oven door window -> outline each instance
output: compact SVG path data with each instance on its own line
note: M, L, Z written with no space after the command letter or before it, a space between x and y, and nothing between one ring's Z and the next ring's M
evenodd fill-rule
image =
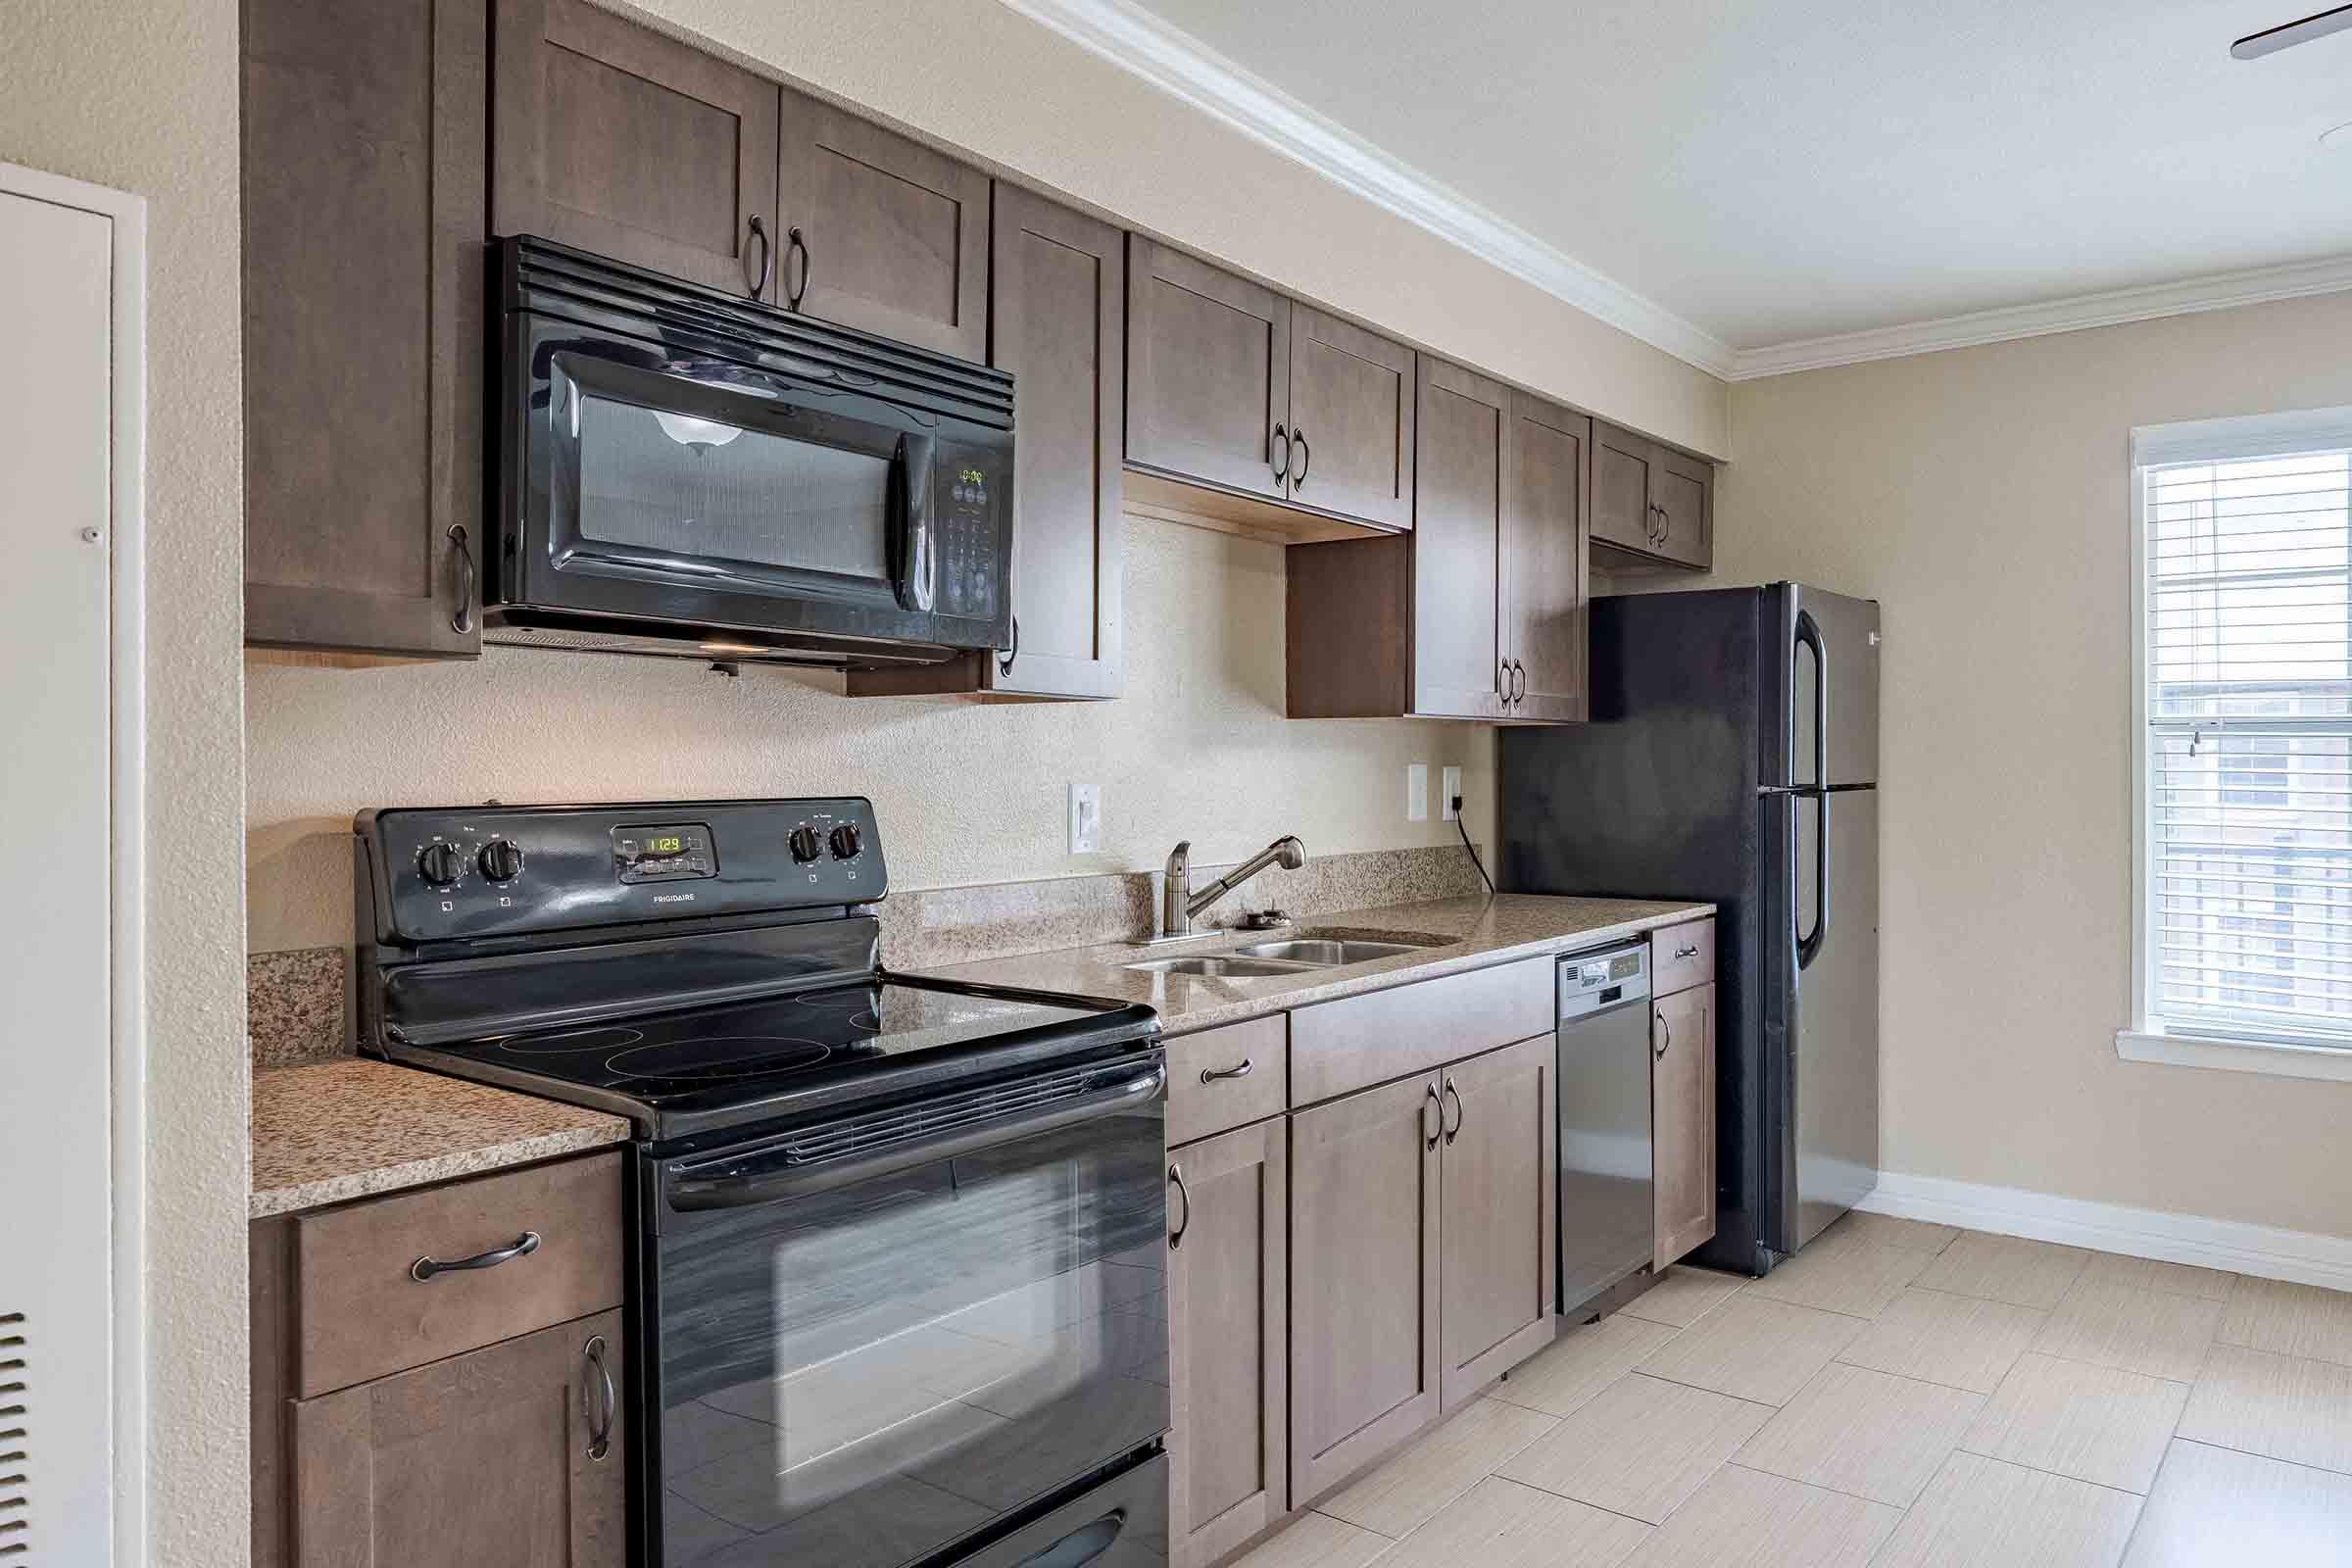
M837 411L803 407L744 383L707 382L577 354L555 355L550 389L558 458L550 541L559 569L692 580L740 590L895 606L893 545L906 491L897 429Z
M662 1535L668 1568L709 1559L891 1568L950 1544L1150 1441L1167 1426L1162 1113L1155 1105L818 1194L750 1207L663 1216L659 1251Z

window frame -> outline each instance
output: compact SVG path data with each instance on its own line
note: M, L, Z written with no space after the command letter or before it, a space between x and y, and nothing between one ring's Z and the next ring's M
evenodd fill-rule
M2352 406L2136 426L2131 432L2129 486L2130 576L2132 954L2130 1024L2116 1033L2117 1054L2126 1060L2245 1071L2299 1078L2352 1081L2352 1042L2212 1024L2171 1027L2154 1005L2158 988L2150 806L2150 726L2147 660L2149 604L2146 469L2185 462L2233 462L2352 446Z

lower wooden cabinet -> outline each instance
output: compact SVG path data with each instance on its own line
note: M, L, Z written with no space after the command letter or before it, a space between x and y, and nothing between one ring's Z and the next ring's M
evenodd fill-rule
M1462 1062L1442 1073L1441 1105L1446 1118L1441 1144L1441 1403L1450 1409L1547 1344L1554 1336L1553 1296L1556 1238L1557 1068L1554 1039L1544 1035Z
M1655 1268L1661 1271L1714 1235L1716 1224L1716 1091L1715 986L1707 983L1652 1002L1652 1108L1655 1209Z
M614 1309L291 1405L292 1561L302 1565L399 1564L404 1568L594 1568L626 1563L626 1464L619 1391L623 1386L621 1312Z
M1171 1228L1166 1277L1170 1327L1170 1558L1173 1568L1203 1568L1282 1518L1288 1494L1288 1123L1278 1116L1179 1148L1170 1153Z
M1290 1459L1293 1502L1304 1504L1435 1417L1441 1408L1439 1318L1440 1084L1437 1076L1424 1074L1294 1113L1290 1118L1292 1323Z

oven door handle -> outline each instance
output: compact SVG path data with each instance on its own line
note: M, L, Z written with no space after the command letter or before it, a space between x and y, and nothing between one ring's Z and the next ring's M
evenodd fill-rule
M1054 1102L1045 1109L1019 1112L970 1124L944 1138L916 1137L862 1157L842 1158L753 1175L697 1178L688 1171L670 1176L665 1195L670 1209L687 1212L742 1207L832 1190L1048 1132L1118 1114L1159 1100L1168 1077L1164 1057L1157 1057L1144 1068L1106 1088Z
M931 514L934 442L929 436L902 434L893 451L887 491L889 555L895 594L903 610L931 612L935 601L936 560Z

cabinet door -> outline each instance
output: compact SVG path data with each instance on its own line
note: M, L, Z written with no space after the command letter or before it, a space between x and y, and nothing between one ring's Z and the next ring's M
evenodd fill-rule
M1512 717L1541 721L1581 721L1588 715L1588 587L1586 496L1592 421L1523 394L1514 393L1511 406L1510 487L1504 554L1510 610L1506 625L1506 652L1516 662Z
M625 1389L621 1312L613 1310L291 1405L294 1539L293 1561L307 1565L384 1563L410 1568L468 1568L493 1562L505 1568L618 1568L625 1560L626 1457L619 1392Z
M1127 392L1127 461L1167 474L1256 496L1286 498L1288 447L1273 436L1277 424L1288 428L1293 303L1279 294L1140 236L1130 236Z
M1446 1122L1442 1148L1442 1403L1451 1408L1550 1342L1553 1335L1557 1125L1555 1043L1547 1034L1456 1064L1443 1071L1441 1096Z
M478 652L486 132L488 30L484 0L247 0L243 21L242 96L246 641L258 645L415 656L467 656Z
M1291 1117L1291 1249L1292 1307L1291 1504L1301 1507L1439 1413L1441 1384L1439 1333L1439 1108L1437 1080L1418 1076L1297 1113Z
M986 359L990 180L984 172L912 140L810 98L787 92L782 98L778 185L782 216L777 297L816 317L975 362Z
M1288 1493L1287 1124L1280 1116L1177 1149L1170 1156L1171 1237L1167 1270L1171 1409L1171 1559L1177 1568L1213 1562L1281 1517Z
M1657 451L1648 440L1598 421L1594 422L1592 539L1647 555L1654 550L1653 476Z
M1713 466L1681 453L1661 451L1653 479L1658 507L1659 554L1676 564L1702 568L1711 566Z
M1299 504L1393 528L1409 528L1412 522L1416 355L1408 348L1302 305L1293 305L1290 359L1291 495Z
M776 218L777 84L578 0L497 0L492 228L499 235L532 234L719 289L773 299L782 263Z
M1503 716L1501 527L1508 392L1501 384L1425 355L1419 359L1413 555L1413 712L1429 716L1491 718Z
M1655 1197L1655 1267L1661 1271L1714 1235L1716 1220L1716 1059L1714 987L1709 983L1652 1003L1652 1107Z

